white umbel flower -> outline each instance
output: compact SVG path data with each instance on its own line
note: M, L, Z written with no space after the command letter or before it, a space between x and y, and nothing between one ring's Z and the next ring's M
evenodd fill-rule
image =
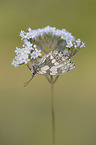
M33 30L29 27L28 32L25 32L21 30L20 37L21 35L21 40L23 40L24 44L22 49L17 47L15 51L16 55L15 59L13 59L12 65L16 67L22 64L26 64L30 61L34 59L38 59L38 57L40 58L42 54L42 52L47 54L48 53L53 49L61 52L65 55L66 55L70 58L71 58L77 53L80 48L85 47L85 44L79 39L76 40L74 36L69 32L65 29L59 30L61 29L56 29L56 27L52 27L48 26L47 27L39 29ZM46 48L48 49L45 49Z
M60 38L66 41L68 46L74 41L75 41L74 35L73 37L71 34L72 33L67 32L66 29L62 29L62 30L57 29L54 27L47 26L47 27L40 29L35 30L31 30L31 28L28 29L29 32L25 33L27 32L21 31L20 35L22 38L23 39L31 39L29 38L35 39L37 37L45 35L43 34L47 34L51 33L52 36L62 37Z
M22 49L17 47L16 48L15 52L16 54L15 59L13 59L12 65L16 67L20 65L21 64L27 64L32 58L35 59L39 56L43 55L39 52L41 52L41 50L37 50L36 47L36 45L32 45L30 42L26 41L25 44L25 46L24 44Z

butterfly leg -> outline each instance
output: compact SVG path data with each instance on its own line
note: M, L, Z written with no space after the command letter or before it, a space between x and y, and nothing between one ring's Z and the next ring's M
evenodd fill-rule
M33 67L29 67L29 64L26 64L26 65L30 71L32 68Z
M25 87L29 84L32 79L33 79L34 75L33 75L30 80L28 80L25 84L24 82L24 87Z

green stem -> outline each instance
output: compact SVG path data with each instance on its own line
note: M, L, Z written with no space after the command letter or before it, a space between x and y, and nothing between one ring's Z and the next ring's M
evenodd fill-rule
M52 137L53 145L55 145L55 115L54 102L54 96L53 92L54 88L53 81L53 76L51 76L51 104L52 118Z
M57 75L53 82L54 85L55 83L59 77L59 75Z

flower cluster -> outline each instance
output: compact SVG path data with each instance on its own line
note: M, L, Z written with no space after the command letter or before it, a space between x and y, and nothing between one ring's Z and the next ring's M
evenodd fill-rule
M77 53L77 52L80 48L85 47L84 43L79 39L76 40L72 34L67 31L66 30L66 29L59 30L54 27L47 26L47 27L40 29L40 28L36 30L31 30L31 28L28 29L28 32L21 31L20 36L21 36L21 40L23 40L24 44L22 49L16 47L16 49L15 51L17 56L13 60L12 65L14 65L16 67L22 64L26 64L33 59L38 59L38 57L42 55L44 51L44 53L48 53L52 50L58 49L56 50L63 52L64 55L68 55L70 58ZM47 49L48 47L48 51L44 50L44 45Z
M20 40L27 39L31 39L29 38L35 39L37 37L41 36L41 37L45 34L49 34L49 33L53 36L61 37L61 39L65 40L67 44L68 47L72 47L72 42L75 41L75 38L71 35L72 34L67 31L65 30L67 29L64 29L60 30L55 28L57 27L53 27L47 26L47 27L40 29L40 28L36 30L31 30L31 28L28 29L29 33L28 31L27 33L21 30L20 36L23 38Z
M30 42L26 41L25 42L25 46L24 44L22 49L17 47L16 48L15 52L17 56L16 55L15 59L13 59L12 65L16 67L20 65L25 63L26 64L32 59L36 59L37 57L42 55L41 52L41 50L36 49L36 45L32 45Z

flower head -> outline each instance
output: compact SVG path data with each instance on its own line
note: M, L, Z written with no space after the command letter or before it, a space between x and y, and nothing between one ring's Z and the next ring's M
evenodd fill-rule
M16 48L15 52L17 56L15 56L15 59L13 59L12 65L16 67L22 64L26 64L32 59L36 59L37 57L43 55L39 52L41 52L41 50L36 49L36 45L31 44L29 41L25 41L25 46L24 44L22 49L17 47Z
M37 60L46 53L46 54L53 50L56 50L63 53L63 55L68 56L70 58L75 55L80 48L85 47L84 43L79 39L76 40L74 36L65 29L60 30L55 27L53 27L47 26L47 27L39 29L33 30L29 27L28 32L25 32L21 30L20 34L21 38L21 41L22 39L24 43L23 48L18 48L17 46L15 51L16 55L15 59L13 59L12 65L14 65L16 67L22 64L26 64L30 61L33 60Z

